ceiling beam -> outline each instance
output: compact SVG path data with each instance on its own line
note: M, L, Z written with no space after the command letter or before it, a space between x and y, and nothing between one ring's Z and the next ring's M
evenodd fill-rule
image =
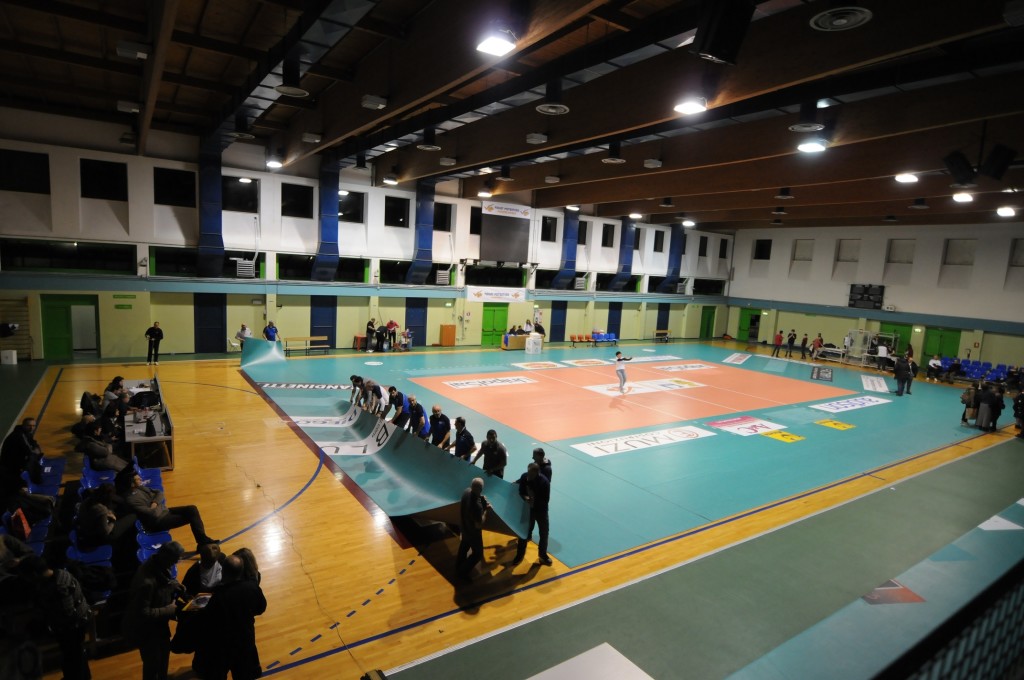
M178 0L155 0L147 5L151 9L149 35L152 52L145 61L143 78L140 90L142 106L139 116L136 134L137 144L137 152L140 156L145 154L155 106L158 97L168 50L177 14Z
M40 59L108 72L137 77L141 77L141 68L138 64L118 62L77 53L59 50L12 40L0 41L0 51L35 59Z
M823 34L808 28L808 19L821 9L812 4L777 14L751 24L744 47L748 53L773 57L743 60L741 52L737 67L710 67L681 48L626 67L564 92L563 99L573 112L559 117L542 117L528 105L458 128L438 137L444 155L459 159L451 171L479 167L526 154L541 155L546 151L601 140L679 118L672 108L686 88L700 86L709 70L718 76L718 90L709 97L713 108L890 60L901 55L1005 27L1000 0L982 0L969 6L956 0L937 0L930 20L922 23L917 5L876 0L862 0L876 15L870 23L847 34ZM401 182L439 174L435 157L403 147L390 154L389 164L399 166ZM527 146L525 136L532 131L548 134L548 144Z

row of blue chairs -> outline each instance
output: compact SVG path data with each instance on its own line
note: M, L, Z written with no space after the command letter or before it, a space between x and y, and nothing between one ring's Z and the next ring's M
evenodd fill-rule
M990 362L982 362L978 360L964 359L961 363L961 371L964 377L970 380L985 380L995 382L1005 381L1011 368L1006 364L1001 363L994 365ZM951 357L944 357L941 359L943 370L948 370L955 359Z
M47 496L53 499L55 507L60 492L61 482L66 461L64 458L43 458L39 483L33 482L27 472L22 472L22 477L26 482L30 493ZM50 516L33 524L26 542L38 555L42 555L52 522L53 518ZM0 533L10 533L13 513L5 511L0 519Z

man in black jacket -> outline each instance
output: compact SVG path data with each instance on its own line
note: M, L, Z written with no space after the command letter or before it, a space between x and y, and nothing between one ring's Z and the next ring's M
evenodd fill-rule
M538 547L538 561L545 566L552 566L552 561L547 553L549 526L548 508L550 497L550 481L540 473L540 469L537 463L531 462L528 466L526 472L518 479L519 494L530 507L528 535L525 539L518 539L516 556L512 562L513 566L520 564L524 558L527 544L532 538L533 528L536 523L539 532Z
M169 621L176 617L177 608L175 602L179 593L183 592L183 587L171 577L171 570L183 556L184 550L180 543L173 541L163 545L138 568L131 583L128 602L122 621L122 631L126 639L137 644L143 664L142 680L166 680L170 653L170 634Z

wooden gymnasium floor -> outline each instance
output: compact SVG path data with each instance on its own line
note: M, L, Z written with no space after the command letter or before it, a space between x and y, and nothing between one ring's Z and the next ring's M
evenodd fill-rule
M421 554L395 529L390 520L319 460L279 413L242 375L236 359L164 362L157 371L176 426L176 469L164 475L169 503L199 505L209 534L224 540L226 551L249 546L258 557L269 608L257 621L257 639L266 673L293 678L357 678L368 670L394 668L582 600L798 521L1006 440L1011 431L966 438L958 443L821 489L764 505L756 512L707 525L682 537L574 569L556 561L552 569L529 564L536 548L520 568L510 569L511 543L505 536L485 536L488 576L467 587L453 587L449 571L458 541L451 536L434 542ZM150 369L142 363L54 366L47 371L22 412L40 416L37 437L48 455L68 455L68 478L76 478L81 456L70 452L72 443L68 428L75 421L80 393L99 390L116 374L132 379L149 377ZM141 667L136 651L91 661L94 678L138 677ZM436 353L434 361L422 350L436 377L445 363L473 365L474 350ZM189 677L190 656L171 655L172 677ZM948 393L949 411L956 410L956 392L948 387L927 386ZM186 528L173 532L191 550L191 536ZM643 380L641 365L630 366L631 380ZM571 436L546 429L532 433ZM367 355L352 355L352 361L363 362ZM421 385L430 375L411 379ZM603 381L614 382L610 369ZM954 416L937 414L945 422Z

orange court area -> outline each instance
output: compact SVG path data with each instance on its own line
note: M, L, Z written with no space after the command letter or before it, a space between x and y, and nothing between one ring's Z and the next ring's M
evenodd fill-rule
M614 365L610 362L593 366L594 359L583 363L590 365L523 371L412 379L415 383L541 441L554 441L782 406L849 395L853 392L822 383L813 383L706 362L670 359L631 363L627 369L627 392L620 395Z

